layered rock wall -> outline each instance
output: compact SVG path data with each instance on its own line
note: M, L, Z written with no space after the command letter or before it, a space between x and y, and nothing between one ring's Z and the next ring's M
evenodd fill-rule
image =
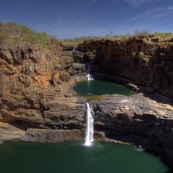
M93 73L96 72L118 75L119 76L126 77L134 82L139 85L147 86L153 87L155 91L162 94L167 96L173 98L173 39L166 40L154 38L153 36L145 37L140 37L133 37L126 40L90 40L86 41L79 45L79 49L89 55L88 52L92 52L92 64L91 68Z
M84 103L77 104L77 98L71 99L65 97L65 96L72 97L73 93L69 94L68 91L72 84L69 83L70 77L70 72L73 60L72 56L58 56L49 51L38 46L30 46L30 47L18 45L18 46L9 47L3 46L0 47L0 122L8 123L25 130L30 127L43 128L63 129L68 127L69 129L73 127L79 128L81 124L81 120L79 117L80 113L82 119L84 115L83 107L79 107Z
M155 153L163 158L165 158L169 163L173 163L173 130L172 132L173 126L173 106L164 103L167 99L161 96L160 100L163 101L159 103L155 101L145 97L141 94L137 94L132 96L127 97L127 96L114 95L110 96L106 96L107 100L97 101L93 101L91 102L93 109L95 113L95 129L104 132L107 137L132 143L136 145L140 145L146 149Z

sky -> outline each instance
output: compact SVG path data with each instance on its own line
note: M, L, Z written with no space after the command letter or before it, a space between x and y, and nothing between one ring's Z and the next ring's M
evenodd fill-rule
M120 34L124 34L128 33L133 34L135 30L143 31L147 30L151 32L173 32L173 0L72 0L5 0L0 0L0 21L4 23L13 22L18 24L25 25L29 27L37 32L46 32L50 35L60 39L69 38L79 37L84 36L105 36L109 34L115 35Z

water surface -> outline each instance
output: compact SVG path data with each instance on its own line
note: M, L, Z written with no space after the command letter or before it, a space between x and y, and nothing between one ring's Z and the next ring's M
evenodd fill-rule
M90 147L84 146L82 142L76 142L66 142L58 144L41 144L35 143L13 142L9 142L4 144L0 146L0 172L5 173L165 173L169 170L167 166L156 157L143 151L138 151L134 148L130 146L117 144L100 142L96 142Z
M115 83L113 83L105 81L95 80L90 80L92 81L87 81L77 82L75 87L73 89L79 94L77 95L84 96L90 94L95 95L112 94L119 94L129 96L135 93L135 92L129 89L122 85Z

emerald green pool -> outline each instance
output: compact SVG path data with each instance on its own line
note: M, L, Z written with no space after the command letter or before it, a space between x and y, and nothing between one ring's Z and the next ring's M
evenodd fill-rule
M13 142L9 142L4 144L0 146L0 172L3 173L165 173L169 170L167 166L156 157L143 151L138 151L134 148L130 146L110 143L99 142L95 142L92 146L88 147L84 146L82 142L78 142L66 142L58 144L41 144L35 143Z
M91 81L86 81L78 82L74 87L73 89L79 94L77 95L84 96L90 94L95 95L112 94L119 94L129 96L135 93L134 91L130 90L124 86L119 84L109 82L105 81L95 80L89 80Z

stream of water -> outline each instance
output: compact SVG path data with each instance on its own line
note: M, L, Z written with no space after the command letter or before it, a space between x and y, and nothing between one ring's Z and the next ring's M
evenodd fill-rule
M86 133L85 142L85 146L91 146L91 145L94 140L93 141L94 126L94 119L92 115L92 108L89 104L88 102L87 104L87 116L86 120L87 118L86 125Z

